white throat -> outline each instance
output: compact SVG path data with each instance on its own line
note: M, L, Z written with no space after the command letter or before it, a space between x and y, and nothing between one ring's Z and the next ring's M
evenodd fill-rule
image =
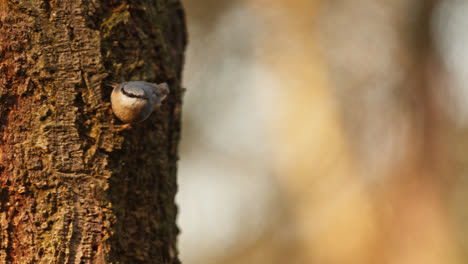
M146 100L138 98L125 96L125 95L122 94L118 97L120 97L121 103L123 106L130 107L141 107L141 106L146 104L147 102Z

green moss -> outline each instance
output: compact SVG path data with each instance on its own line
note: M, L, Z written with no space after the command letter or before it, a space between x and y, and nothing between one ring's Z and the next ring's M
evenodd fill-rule
M127 24L129 20L130 14L130 12L126 9L125 4L124 2L123 4L114 10L116 11L112 13L111 12L109 17L103 19L101 26L102 36L105 38L109 37L109 36L115 32L113 32L115 27L122 23Z

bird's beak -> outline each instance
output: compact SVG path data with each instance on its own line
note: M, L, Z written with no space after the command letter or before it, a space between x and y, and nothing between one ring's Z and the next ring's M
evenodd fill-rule
M112 87L114 90L119 84L120 83L110 82L108 83L106 83L106 85Z

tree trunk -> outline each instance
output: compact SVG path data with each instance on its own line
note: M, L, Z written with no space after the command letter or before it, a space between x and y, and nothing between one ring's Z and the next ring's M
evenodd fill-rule
M180 81L186 37L184 15L181 5L177 0L118 1L96 0L0 0L0 263L178 263L176 244L177 228L175 224L177 209L175 205L177 147L180 133L181 93ZM111 82L121 82L130 80L143 80L151 82L167 82L170 87L170 94L159 110L142 123L132 125L130 129L122 130L122 123L113 115L110 105Z

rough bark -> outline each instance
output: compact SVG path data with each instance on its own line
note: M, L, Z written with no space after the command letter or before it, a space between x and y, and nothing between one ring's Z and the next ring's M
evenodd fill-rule
M178 0L137 0L129 1L81 0L0 0L0 263L178 263L176 244L177 228L175 224L176 210L175 204L177 147L180 129L181 97L180 79L186 36L183 10ZM152 114L149 119L126 130L120 131L121 124L111 112L109 82L121 82L129 80L143 80L153 82L167 82L171 88L171 93L158 112Z

